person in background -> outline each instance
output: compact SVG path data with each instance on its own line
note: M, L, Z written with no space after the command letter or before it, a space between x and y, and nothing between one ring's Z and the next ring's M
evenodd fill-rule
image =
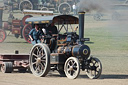
M29 33L29 38L31 39L31 43L34 45L38 43L41 43L41 37L43 34L41 30L40 30L38 25L36 23L35 28L32 29Z
M78 14L77 13L77 8L75 2L72 6L74 15Z

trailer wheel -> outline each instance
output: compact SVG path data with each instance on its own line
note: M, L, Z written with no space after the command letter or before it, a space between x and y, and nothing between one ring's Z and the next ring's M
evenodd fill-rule
M34 45L31 50L29 60L30 64L30 68L33 74L38 77L45 77L48 73L50 69L50 50L46 44L42 44L41 43Z
M102 70L102 65L99 59L97 58L91 57L88 63L89 66L88 67L86 70L86 72L87 76L91 79L96 79L100 77Z
M62 3L61 3L58 8L59 13L62 14L69 14L71 12L71 8L70 4L69 4L66 2Z
M3 62L1 67L1 71L4 73L12 73L13 70L13 66L12 62Z
M79 60L78 59L74 57L71 57L67 59L65 63L64 69L66 76L70 79L74 79L78 77L80 72L80 67Z
M24 0L26 1L21 1L19 5L19 10L23 11L25 9L32 10L33 8L33 4L28 0Z
M26 24L23 29L22 33L23 37L25 40L26 41L29 43L31 43L29 36L30 35L28 35L32 28L32 25L30 24Z
M6 36L6 32L2 29L0 29L0 43L4 41L5 40L7 35Z

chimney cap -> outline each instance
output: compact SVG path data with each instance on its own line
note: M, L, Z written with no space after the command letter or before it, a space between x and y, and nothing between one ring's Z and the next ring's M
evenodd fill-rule
M77 13L81 14L85 14L85 12L83 11Z

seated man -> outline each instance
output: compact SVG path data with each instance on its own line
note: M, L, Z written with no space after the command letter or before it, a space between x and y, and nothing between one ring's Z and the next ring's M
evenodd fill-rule
M37 43L41 43L40 38L43 34L41 30L40 30L38 25L36 23L35 28L32 29L29 33L29 38L31 39L31 43L34 45Z
M58 34L58 32L57 27L53 24L55 23L51 23L46 29L47 30L47 34L51 35L52 37L52 34Z

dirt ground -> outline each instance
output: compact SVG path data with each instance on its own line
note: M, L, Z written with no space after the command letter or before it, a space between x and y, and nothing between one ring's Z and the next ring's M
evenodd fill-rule
M36 77L34 76L30 73L16 73L18 72L14 73L16 72L9 74L4 74L0 72L0 85L127 85L128 83L128 75L126 74L102 74L101 78L99 79L92 80L87 78L88 77L83 74L80 75L77 79L73 80L71 80L65 77L60 77L58 73L54 72L54 74L50 73L51 74L47 74L49 75L45 77Z
M123 39L119 37L120 41L116 41L118 40L118 36L112 36L112 39L111 36L107 37L105 36L109 36L105 33L99 33L103 31L98 29L101 28L99 29L106 27L106 25L108 25L107 21L103 20L104 21L96 21L92 20L92 16L91 19L89 18L86 19L90 21L88 21L84 22L86 23L86 27L91 29L88 29L86 30L89 31L90 34L89 34L94 44L89 44L89 47L90 45L92 51L91 54L95 56L101 60L102 65L103 69L101 77L98 79L96 79L92 80L87 77L85 72L81 71L80 76L76 79L72 80L67 78L68 77L62 77L55 71L56 72L51 72L45 77L35 77L33 74L29 73L20 73L16 71L15 71L12 73L2 74L4 73L0 72L0 85L104 85L128 85L128 64L127 43L123 43L123 42L127 42L127 37L126 35ZM10 34L3 43L0 43L0 54L13 53L14 53L15 50L19 50L21 54L22 53L26 53L29 54L32 45L25 42L25 40L20 38L16 39L13 35ZM91 36L94 35L99 35L97 34L105 35L100 37L96 36ZM94 31L96 29L92 29L93 28L99 28ZM110 42L109 40L110 38ZM106 32L106 29L105 30ZM121 45L122 44L124 45Z

